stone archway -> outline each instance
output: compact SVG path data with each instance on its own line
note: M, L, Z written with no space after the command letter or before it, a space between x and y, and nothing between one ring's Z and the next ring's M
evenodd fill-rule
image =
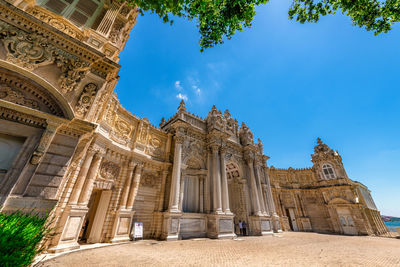
M229 197L230 209L235 216L234 220L235 226L235 233L239 235L239 229L238 225L239 221L244 221L247 225L247 232L249 232L249 217L248 207L246 201L246 179L243 179L239 168L237 164L233 162L226 163L226 170L228 182Z

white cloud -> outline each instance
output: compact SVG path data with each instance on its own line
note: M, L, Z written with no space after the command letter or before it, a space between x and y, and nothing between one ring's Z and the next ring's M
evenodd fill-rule
M188 99L187 95L179 93L179 94L176 95L176 98L186 101L188 100Z
M175 88L180 91L184 89L183 88L180 81L176 81L175 84Z
M192 87L197 96L200 96L202 91L197 85L193 85Z

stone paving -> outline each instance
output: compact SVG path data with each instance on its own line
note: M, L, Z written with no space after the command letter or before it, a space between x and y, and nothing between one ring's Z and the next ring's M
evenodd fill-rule
M328 235L313 233L283 233L278 235L261 237L246 237L235 240L219 240L199 239L170 242L146 240L132 243L89 250L73 253L53 259L40 265L45 266L179 266L386 266L400 266L400 239L363 236L350 236Z

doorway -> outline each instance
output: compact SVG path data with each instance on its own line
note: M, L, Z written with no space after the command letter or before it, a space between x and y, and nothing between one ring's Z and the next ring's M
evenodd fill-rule
M109 203L111 196L111 190L94 190L89 201L88 206L89 209L84 221L79 240L83 243L97 243L101 242L101 233L104 223Z
M288 217L289 224L292 231L298 231L298 228L295 215L294 210L293 208L288 208L287 210L286 208L286 213Z
M339 217L340 224L342 228L343 232L343 234L348 235L357 235L358 233L357 229L354 222L353 218L349 209L345 208L337 208L337 212Z

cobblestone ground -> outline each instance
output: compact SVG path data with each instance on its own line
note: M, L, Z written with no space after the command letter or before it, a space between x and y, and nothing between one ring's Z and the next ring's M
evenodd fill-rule
M255 237L247 237L236 240L218 240L200 239L171 242L153 241L149 240L73 253L44 262L44 266L164 266L386 266L400 266L400 239L389 238L328 235L312 233L284 233L275 236Z

